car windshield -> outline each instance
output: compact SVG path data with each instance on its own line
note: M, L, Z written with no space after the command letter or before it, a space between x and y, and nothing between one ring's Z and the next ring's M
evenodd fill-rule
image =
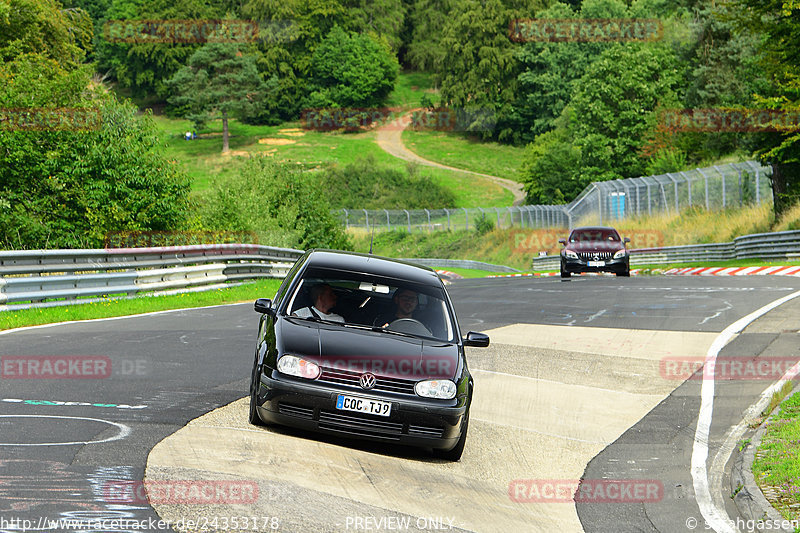
M612 229L582 229L573 231L569 238L569 242L620 242L621 239L618 233Z
M346 327L366 328L383 331L389 334L437 339L441 341L453 342L455 331L443 289L439 287L408 282L366 274L345 272L322 269L308 269L295 287L283 311L287 315L308 319L341 324Z

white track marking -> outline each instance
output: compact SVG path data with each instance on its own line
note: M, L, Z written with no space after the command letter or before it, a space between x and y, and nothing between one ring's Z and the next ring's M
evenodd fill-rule
M715 385L713 370L718 355L722 348L737 334L754 321L768 312L788 301L800 296L800 290L770 303L731 324L720 333L709 348L705 361L704 376L701 387L701 404L694 441L691 463L691 471L696 499L701 513L709 526L718 533L737 533L726 512L715 504L710 492L707 462L709 448L708 445L713 412Z
M93 441L57 442L51 443L0 443L0 446L8 446L12 447L21 446L27 447L34 446L55 446L82 445L102 443L110 442L123 439L129 435L131 431L130 427L123 424L111 421L100 419L84 417L28 414L30 415L21 415L0 415L0 418L40 418L57 419L82 420L102 423L111 425L116 427L120 431L115 435L105 439Z

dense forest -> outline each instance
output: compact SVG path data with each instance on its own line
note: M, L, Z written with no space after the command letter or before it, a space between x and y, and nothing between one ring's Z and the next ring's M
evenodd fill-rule
M155 105L200 124L215 118L232 118L251 124L274 124L298 119L306 109L378 107L384 105L400 70L431 72L438 91L427 105L472 111L474 117L492 117L467 124L468 135L527 147L523 176L529 203L565 203L591 182L666 172L733 154L773 163L777 211L800 198L799 132L789 126L761 132L679 130L662 120L666 111L680 109L768 109L783 112L798 112L800 29L800 6L793 0L332 0L152 0L0 0L0 109L61 108L99 110L101 125L88 130L0 128L0 246L11 247L96 246L108 231L224 227L250 231L252 222L223 214L248 202L223 188L200 208L190 196L186 174L161 154L151 120L137 110ZM282 238L274 244L348 246L314 183L296 170L254 161L240 181L266 175L306 192L286 198L267 190L263 191L282 206L269 223ZM658 20L659 38L642 40L536 40L513 38L513 22L529 18L565 20L626 19ZM147 30L152 21L213 21L201 36L173 27L170 39ZM313 207L299 203L313 197Z

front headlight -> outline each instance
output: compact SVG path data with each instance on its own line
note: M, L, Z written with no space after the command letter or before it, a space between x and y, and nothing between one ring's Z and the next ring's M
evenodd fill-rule
M613 257L615 259L620 259L625 257L627 253L627 250L623 249L616 252Z
M576 252L569 250L565 250L565 256L570 258L577 259L578 259L578 256Z
M318 365L314 363L292 355L284 355L278 360L277 369L282 373L298 377L309 379L316 379L320 374L320 370Z
M449 380L427 380L416 383L415 391L419 396L428 398L443 399L451 399L455 397L457 389L455 383Z

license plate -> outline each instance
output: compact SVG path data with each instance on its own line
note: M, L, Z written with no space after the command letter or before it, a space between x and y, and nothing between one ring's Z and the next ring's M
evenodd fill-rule
M588 261L588 263L587 263L589 267L604 267L605 265L605 261Z
M391 402L386 402L357 397L339 395L336 404L337 409L376 415L390 417Z

